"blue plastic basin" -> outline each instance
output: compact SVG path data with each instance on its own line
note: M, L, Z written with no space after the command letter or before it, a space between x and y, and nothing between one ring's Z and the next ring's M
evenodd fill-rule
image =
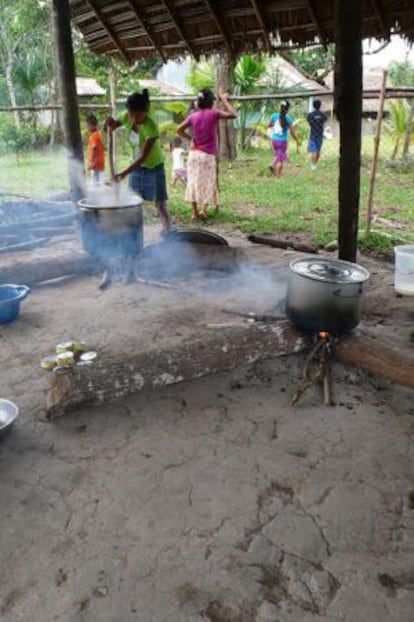
M0 286L0 324L4 324L12 322L18 317L20 309L20 302L26 298L30 291L29 287L22 285L5 284Z

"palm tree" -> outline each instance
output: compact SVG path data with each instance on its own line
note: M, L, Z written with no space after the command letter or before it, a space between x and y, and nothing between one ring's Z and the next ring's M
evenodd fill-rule
M21 94L24 103L28 103L33 107L42 100L41 87L45 85L45 81L48 77L48 59L42 53L42 49L32 49L17 59L14 70L14 79L17 89ZM36 131L37 125L37 115L34 110L31 116L34 130Z
M259 91L258 82L265 72L266 68L266 56L259 57L247 54L244 54L239 60L236 65L234 72L234 91L236 95L248 95ZM240 128L240 145L243 151L247 146L247 131L248 119L251 113L257 112L257 107L251 102L242 102L239 109L238 124ZM263 104L259 107L263 108Z
M390 115L390 121L385 124L386 129L391 136L394 143L393 149L391 157L394 160L397 156L400 144L405 137L407 120L407 108L404 100L400 99L399 100L391 101L389 105Z

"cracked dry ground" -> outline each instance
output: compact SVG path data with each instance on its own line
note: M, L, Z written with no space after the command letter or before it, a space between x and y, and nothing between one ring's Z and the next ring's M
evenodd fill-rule
M311 394L296 410L288 406L301 360L291 357L134 397L119 404L71 414L51 424L24 420L0 446L2 580L0 584L0 617L3 622L25 621L36 622L312 622L408 622L414 618L414 470L412 393L380 385L338 367L334 370L336 407L321 408L319 394Z

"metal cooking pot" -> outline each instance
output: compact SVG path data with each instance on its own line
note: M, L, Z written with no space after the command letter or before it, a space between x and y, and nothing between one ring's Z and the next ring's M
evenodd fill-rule
M82 199L78 203L82 241L84 249L92 256L101 259L110 258L116 256L119 262L123 256L136 256L143 247L143 224L142 201L139 197L131 196L130 200L123 197L123 203L119 205L112 204L107 205L88 199Z
M360 313L364 283L369 279L369 272L357 264L340 260L334 260L322 258L310 257L291 261L287 292L286 311L288 316L300 329L308 331L327 331L335 333L340 333L349 331L356 327L360 320Z

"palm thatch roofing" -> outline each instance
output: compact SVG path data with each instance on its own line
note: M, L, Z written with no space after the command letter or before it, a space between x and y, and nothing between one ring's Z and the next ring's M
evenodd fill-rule
M217 53L222 49L234 58L245 52L261 50L270 52L278 49L298 46L303 47L319 42L323 44L334 42L334 0L69 0L73 21L82 33L90 49L96 53L113 55L130 64L139 59L156 55L165 60L182 56L189 53L197 58L203 54ZM414 41L414 0L361 0L363 7L363 38L388 39L392 33L399 34Z

